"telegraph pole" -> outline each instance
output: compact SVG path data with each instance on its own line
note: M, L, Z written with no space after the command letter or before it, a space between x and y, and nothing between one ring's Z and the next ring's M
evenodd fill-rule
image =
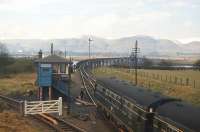
M90 47L91 41L94 41L90 38L88 39L89 45L89 52L88 56L90 60L91 52L90 54L91 50L90 52Z
M132 58L134 55L134 63L135 77L135 85L139 84L138 83L138 69L137 71L138 67L138 56L139 50L138 46L138 42L136 39L135 46L132 50L132 56L131 54Z
M136 39L135 48L135 84L136 86L138 82L137 75L138 62L137 58L138 48L138 44Z
M67 52L65 47L65 60L67 56Z

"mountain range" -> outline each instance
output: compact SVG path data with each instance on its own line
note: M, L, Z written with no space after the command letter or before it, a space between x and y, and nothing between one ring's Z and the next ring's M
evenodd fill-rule
M195 41L188 43L183 44L183 43L166 39L157 39L153 37L149 36L146 36L139 35L135 36L127 37L116 39L107 39L94 36L90 37L94 40L91 43L91 49L92 53L112 53L127 54L127 55L131 53L132 48L134 48L135 43L136 39L138 42L138 46L142 55L149 55L153 56L160 55L168 55L166 56L181 54L200 54L200 41ZM27 53L35 53L39 51L41 49L44 51L49 51L50 49L50 44L54 42L54 46L55 50L58 50L65 51L65 48L68 52L87 53L88 51L88 36L84 36L80 38L53 39L45 39L47 40L39 39L10 39L0 40L1 43L5 44L11 53L16 53L20 52Z

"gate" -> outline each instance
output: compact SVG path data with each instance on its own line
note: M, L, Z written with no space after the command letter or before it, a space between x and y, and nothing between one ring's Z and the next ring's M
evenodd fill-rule
M24 113L25 115L30 114L34 114L49 113L59 113L57 114L62 115L62 97L59 97L58 100L41 101L24 101Z

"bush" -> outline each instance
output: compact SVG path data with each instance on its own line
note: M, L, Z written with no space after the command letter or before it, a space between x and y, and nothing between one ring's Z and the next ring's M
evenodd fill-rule
M197 60L193 65L194 67L200 70L200 60Z
M152 68L153 64L154 65L152 60L145 58L143 58L143 66L142 64L143 68Z
M14 74L18 73L21 73L34 72L34 65L32 61L33 60L28 60L24 58L19 58L21 59L15 59L15 62L12 64L6 67L6 73L10 74L11 73L16 73Z
M2 74L6 73L6 68L9 64L10 65L14 63L14 59L10 57L7 49L5 45L1 43L0 44L0 74Z

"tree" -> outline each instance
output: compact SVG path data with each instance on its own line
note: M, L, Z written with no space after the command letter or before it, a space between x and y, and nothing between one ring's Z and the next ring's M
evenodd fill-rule
M4 44L0 43L0 73L5 72L5 68L9 65L13 63L14 61L9 55L8 50L6 46Z
M172 63L168 60L161 60L159 64L157 65L162 66L172 66Z
M146 68L151 68L153 65L153 61L152 60L147 58L143 58L143 67Z
M168 60L161 60L158 64L158 66L162 69L171 69L172 67L172 62L171 62Z

